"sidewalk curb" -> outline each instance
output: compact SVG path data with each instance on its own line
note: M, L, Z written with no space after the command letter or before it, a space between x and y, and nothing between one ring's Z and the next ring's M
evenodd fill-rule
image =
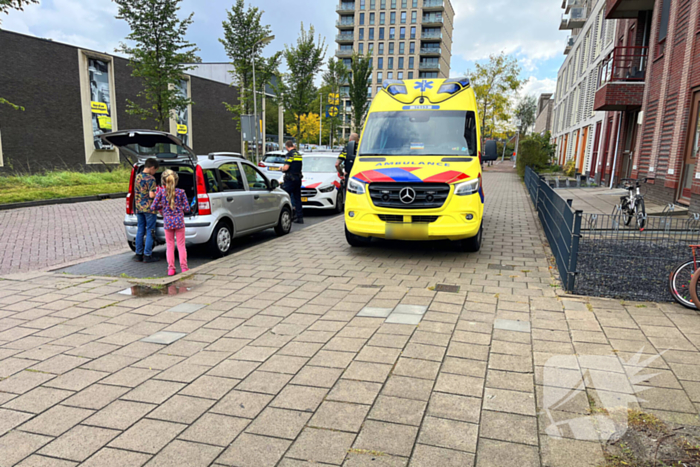
M114 199L125 198L127 194L125 191L120 193L102 194L89 196L43 200L39 200L4 204L0 204L0 211L5 210L51 205L66 204L70 204L93 201L99 201L109 199Z

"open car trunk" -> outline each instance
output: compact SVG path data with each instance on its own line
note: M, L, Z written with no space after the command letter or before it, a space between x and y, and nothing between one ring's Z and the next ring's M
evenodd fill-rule
M191 210L191 214L185 214L186 217L197 213L197 203L192 203L195 198L196 200L196 176L195 169L185 164L175 164L166 162L160 164L159 168L154 177L158 186L162 186L162 173L166 170L172 170L178 174L179 179L177 187L184 190ZM137 168L137 173L141 173L143 169L143 164Z

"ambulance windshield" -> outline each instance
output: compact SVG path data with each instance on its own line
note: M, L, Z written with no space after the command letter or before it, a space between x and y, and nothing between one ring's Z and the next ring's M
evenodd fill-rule
M412 110L412 111L376 112L368 116L362 138L359 155L403 156L407 155L464 156L477 156L477 134L475 114L471 111Z

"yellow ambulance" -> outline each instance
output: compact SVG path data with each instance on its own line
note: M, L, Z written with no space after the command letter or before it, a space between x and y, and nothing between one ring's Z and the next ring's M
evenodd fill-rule
M451 240L459 243L460 250L474 252L480 250L483 234L484 191L482 186L480 129L475 94L467 78L450 79L390 80L383 83L382 90L375 96L368 113L347 185L345 212L346 238L351 246L365 246L374 238L405 240Z

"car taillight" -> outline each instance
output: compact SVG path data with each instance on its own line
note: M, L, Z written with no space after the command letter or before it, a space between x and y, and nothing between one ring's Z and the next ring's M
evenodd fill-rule
M261 160L258 164L259 167L263 167L263 168L267 166L265 165Z
M196 183L198 211L198 215L211 215L211 206L210 199L207 193L205 180L201 166L198 165L196 168Z
M134 213L133 204L134 182L135 180L136 168L136 163L132 168L129 184L128 192L126 198L126 214L131 215Z

